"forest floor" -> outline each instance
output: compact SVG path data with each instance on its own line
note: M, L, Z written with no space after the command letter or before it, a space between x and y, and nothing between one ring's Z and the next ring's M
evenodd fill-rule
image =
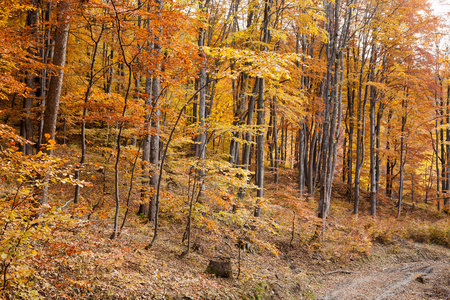
M36 246L39 254L29 259L28 264L36 270L29 287L45 299L293 299L450 299L450 217L426 205L406 203L402 218L395 218L395 204L380 197L379 214L375 220L368 215L368 202L361 201L361 211L359 217L351 216L352 206L346 199L343 185L335 187L329 218L325 228L320 229L315 213L317 203L313 200L300 200L289 196L292 192L290 186L294 181L286 176L278 189L268 185L267 200L262 206L262 216L254 219L250 204L241 206L236 213L227 213L219 203L213 211L199 205L193 220L191 252L184 256L180 255L186 250L186 242L181 242L186 226L186 203L183 197L182 175L175 172L165 181L158 238L154 246L145 251L153 236L153 228L141 217L136 215L136 201L128 215L126 224L119 237L111 240L114 199L110 194L104 196L105 203L92 212L92 206L97 202L102 180L98 177L96 185L84 188L82 202L76 205L66 203L72 192L59 185L52 188L53 198L61 198L59 206L65 206L74 221L70 226L56 228L49 239ZM233 268L233 278L218 278L205 272L210 260L230 260ZM238 247L237 240L243 241L244 247ZM96 174L94 165L91 174Z
M144 250L151 238L151 232L137 216L131 216L128 225L118 239L110 240L111 225L109 221L82 222L68 230L59 232L55 241L42 246L42 254L32 261L39 273L39 279L36 283L38 293L47 299L265 299L450 299L450 249L436 245L418 243L395 237L390 242L372 243L370 249L361 253L349 253L337 256L338 252L329 252L331 248L338 248L334 241L308 244L298 238L294 240L293 247L289 246L290 235L274 235L267 242L273 243L279 251L276 255L267 250L247 249L239 251L231 244L232 250L227 249L232 241L220 243L225 247L208 247L208 234L196 230L192 251L184 257L179 256L186 247L179 242L183 233L178 226L163 220L157 242L150 250ZM233 278L219 278L205 273L209 260L226 257L231 259L233 267Z
M161 238L151 250L143 250L149 240L148 234L124 231L118 239L111 241L104 233L107 229L101 224L87 228L79 228L77 232L69 232L64 241L71 247L54 253L47 262L39 261L39 293L46 299L249 299L450 299L450 249L441 246L417 243L399 239L387 244L374 244L369 253L344 262L325 259L322 251L314 251L295 244L293 248L287 247L277 256L264 252L241 252L240 274L237 280L237 257L232 258L234 273L231 279L220 278L204 273L209 261L217 255L199 247L188 255L180 258L183 249L177 241L177 231L170 225L161 231Z

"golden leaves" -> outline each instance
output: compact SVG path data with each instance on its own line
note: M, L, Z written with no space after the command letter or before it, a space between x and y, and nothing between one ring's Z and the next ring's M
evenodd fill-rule
M234 67L227 69L227 73L218 75L221 76L226 76L230 78L236 79L240 72L245 73L252 77L264 78L274 80L272 81L287 80L291 79L291 73L288 68L295 66L295 62L301 62L301 57L294 53L282 53L271 51L255 51L247 49L237 49L226 47L220 48L204 47L204 52L208 55L222 61L227 61Z

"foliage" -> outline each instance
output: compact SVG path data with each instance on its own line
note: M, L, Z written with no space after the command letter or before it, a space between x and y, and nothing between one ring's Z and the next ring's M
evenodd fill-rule
M450 227L449 220L442 219L430 225L428 222L423 222L411 221L408 226L404 233L405 237L421 243L431 243L448 247L450 247Z
M47 156L41 152L34 156L23 157L16 147L16 143L30 143L14 134L14 129L1 124L0 131L0 172L2 182L0 186L0 230L1 241L0 245L1 295L5 297L12 296L19 298L30 299L40 298L37 291L33 289L34 280L40 279L34 268L30 266L29 261L41 254L36 249L37 245L51 242L53 233L56 229L73 225L74 221L70 216L55 205L39 205L43 191L48 183L57 182L83 185L81 181L75 182L68 173L71 168L61 159ZM55 142L50 139L46 149L54 148Z

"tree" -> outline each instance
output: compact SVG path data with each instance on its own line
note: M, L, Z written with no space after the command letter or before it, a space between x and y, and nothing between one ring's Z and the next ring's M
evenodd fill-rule
M351 36L350 28L355 1L349 0L344 4L343 11L343 21L341 25L340 20L341 1L337 1L334 3L325 1L324 4L327 21L326 26L329 36L329 40L326 45L326 55L327 61L326 78L323 83L322 88L322 96L324 104L323 116L321 165L320 182L320 193L318 215L325 221L328 215L331 197L331 192L333 179L337 156L337 146L339 139L342 114L343 61L345 47L346 47Z
M58 17L54 39L54 51L52 64L57 68L56 73L51 77L44 115L44 120L43 133L49 135L51 139L55 139L56 125L57 118L64 75L64 70L66 58L68 36L69 32L70 17L69 10L69 3L60 0L57 5L55 13Z

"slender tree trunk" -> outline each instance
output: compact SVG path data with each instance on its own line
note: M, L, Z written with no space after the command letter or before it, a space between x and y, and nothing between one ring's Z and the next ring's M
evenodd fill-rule
M375 108L376 102L375 95L372 95L370 102L370 196L371 216L374 217L376 216L377 195L376 184L376 156L375 151L376 153L375 144ZM372 90L375 88L371 87L371 89ZM375 93L375 91L372 92Z
M400 140L400 176L398 205L398 212L397 217L400 217L401 213L401 208L403 195L404 183L404 164L405 141L405 136L406 114L406 110L407 106L406 104L406 100L402 100L402 107L404 110L402 117L401 135Z
M375 135L376 141L376 148L377 150L375 154L376 156L375 160L376 164L375 168L376 170L376 176L375 174L376 180L376 189L377 193L379 192L380 178L380 151L379 153L380 145L380 138L381 120L384 108L384 106L381 102L377 113L377 121L375 131L376 131Z
M160 76L155 76L152 80L152 109L153 115L151 119L152 132L150 138L150 162L153 167L152 174L150 180L150 184L152 191L150 201L150 205L148 213L148 217L151 224L154 224L155 220L156 210L156 193L155 193L158 183L159 178L157 170L158 170L160 157L160 127L159 127L161 115L158 106L158 100L160 96Z
M450 198L449 194L450 190L450 128L449 130L450 122L450 85L447 85L447 89L445 113L446 117L445 119L446 123L446 141L445 145L446 149L446 165L444 178L445 180L445 189L444 206L448 206L450 202Z
M354 190L354 207L353 214L358 214L359 208L359 202L360 182L361 170L364 163L365 153L365 116L366 108L368 97L368 86L365 87L364 96L362 92L363 90L364 68L366 60L366 53L368 45L368 39L366 36L363 42L361 58L362 58L359 74L358 99L357 124L357 135L356 144L357 148L355 170L355 177L354 181L355 185Z
M436 169L436 189L438 197L439 199L440 195L440 182L439 161L439 132L438 128L439 108L439 103L438 92L436 88L434 92L434 97L436 109L435 110L436 114L435 125L435 132L436 136L435 141L436 147L435 151L436 157L435 163ZM439 62L437 65L435 77L435 82L436 86L438 86L439 74ZM438 212L440 209L439 204L440 204L438 199L437 205L438 207Z
M47 67L42 67L40 78L40 83L39 96L41 100L41 104L39 128L38 138L36 148L39 152L43 143L44 138L44 134L43 130L44 126L44 118L46 103L46 99L48 92L47 87L52 76L47 76ZM41 53L41 60L44 66L47 66L49 62L49 59L53 59L53 54L54 52L51 46L52 35L51 32L51 26L45 24L41 38L41 44L42 48ZM47 3L47 9L44 13L44 20L49 23L50 21L51 7L51 3Z
M148 200L149 196L150 176L150 159L152 128L152 123L151 119L152 113L152 96L152 77L147 76L145 82L145 90L146 98L145 105L146 109L145 126L145 130L146 132L144 136L142 157L144 177L143 184L140 197L141 199L141 203L139 207L138 214L141 215L148 216L149 210L149 204Z
M198 108L198 122L200 130L197 139L196 156L200 161L204 160L206 151L206 86L206 60L200 63L202 64L200 67L198 81L200 90L198 100L199 101ZM199 188L199 201L202 201L204 197L204 190L203 179L205 175L204 171L201 167L203 163L200 163L200 168L196 171L198 172L199 180L202 184ZM203 47L205 44L205 35L206 33L204 29L201 29L198 44L200 51L202 52ZM202 3L200 9L205 9L202 7Z
M304 195L305 185L307 165L306 161L307 154L306 152L308 148L307 142L308 142L306 125L303 117L301 117L299 124L299 133L298 154L298 168L299 174L298 179L299 195L301 199ZM300 93L307 89L305 81L307 80L303 74L304 70L305 72L304 64L302 64L302 74L300 78ZM296 33L296 53L299 54L300 42L300 34ZM303 38L302 44L302 48L305 54L306 52L306 43ZM299 62L297 62L297 68L301 67L300 66ZM304 55L303 58L304 61Z
M386 162L386 195L388 198L392 198L393 184L393 169L395 164L396 163L392 162L392 157L388 154L388 156ZM391 149L391 140L392 136L391 133L392 127L391 123L393 114L393 110L391 109L390 109L388 114L387 125L387 134L386 150L389 154L389 152Z
M121 116L124 118L126 114L128 107L128 99L130 94L132 83L133 70L132 69L132 61L128 61L127 57L124 43L123 38L124 31L122 25L114 0L111 1L114 9L114 15L117 35L122 58L128 70L127 82L127 86L125 92L124 99L124 103ZM114 167L115 173L114 178L115 200L114 230L110 238L113 239L118 236L119 232L119 221L120 201L119 178L119 167L121 152L122 133L125 125L124 121L122 121L118 124L119 130L117 136L116 144L117 146L116 159ZM123 75L125 75L125 71L123 69Z
M354 108L355 90L350 82L349 78L350 70L350 49L347 55L347 81L348 89L347 87L348 107L348 142L347 165L347 175L348 199L351 204L353 201L353 168L353 146L354 124Z
M331 136L332 108L333 99L332 97L333 80L335 77L333 74L333 68L335 64L337 43L338 12L340 5L340 1L338 0L336 3L326 2L326 6L325 10L327 15L327 30L330 35L330 39L326 45L327 66L326 77L322 85L322 96L324 104L322 135L322 154L320 180L320 194L318 212L318 216L325 221L327 217L329 209L330 199L327 198L328 192L327 194L328 186L330 185L328 173L332 153L329 153Z
M79 167L75 170L75 179L79 181L80 175L80 170L85 162L86 158L86 120L89 100L91 93L92 88L94 84L95 76L95 65L99 44L103 34L104 26L102 28L97 39L91 38L94 43L93 51L91 61L88 78L88 85L84 97L84 104L82 117L81 132L81 154L80 163ZM81 187L77 184L75 187L74 204L78 203L80 195L80 191Z
M264 131L262 127L264 124L264 106L265 84L265 78L259 78L259 85L257 107L257 123L258 129L256 143L257 152L256 175L257 197L261 198L263 197L264 181ZM269 25L271 12L272 0L265 0L264 17L262 26L261 31L262 40L261 41L265 44L269 43L270 38ZM259 203L255 209L254 215L259 218L261 211ZM261 51L267 51L266 46L261 46Z
M263 198L264 178L264 132L262 128L264 121L264 94L265 82L264 78L259 78L259 90L257 106L257 122L258 130L256 143L257 153L256 185L257 187L257 198ZM260 208L259 206L255 208L255 216L258 217L260 216Z
M161 80L159 75L157 75L152 77L151 100L151 111L152 113L150 117L151 126L150 145L150 162L153 167L152 174L150 178L150 186L152 190L150 201L150 206L148 212L148 218L151 224L155 225L155 221L157 212L156 197L156 191L158 184L159 176L157 171L159 166L160 156L160 127L161 112L158 106L161 90ZM161 47L158 41L156 40L153 46L153 55L155 55L158 62L156 66L157 71L161 71L161 63L159 63L161 52ZM162 0L153 0L157 7L158 14L161 15L162 5ZM162 34L163 29L160 26L159 30L159 34Z
M439 196L443 196L447 191L446 182L445 183L446 173L446 167L448 163L447 159L446 150L444 139L444 102L441 96L440 101L440 140L441 146L440 144L441 155L440 159L441 163L441 175L440 179L441 183L441 195ZM440 197L438 197L438 209L440 212Z
M278 189L279 176L280 150L278 140L277 113L277 99L275 95L273 98L273 128L272 126L273 131L273 135L274 165L274 181L276 185L277 191Z
M250 128L253 124L253 118L256 99L256 94L259 90L259 80L255 79L254 87L253 88L252 93L249 97L247 113L247 121L246 125ZM250 143L252 139L252 134L248 132L244 134L244 138L245 142L243 145L242 162L243 168L248 169L250 166L251 145Z
M239 87L244 85L243 80L244 74L241 74L237 80L232 80L232 84L233 106L233 126L237 126L239 123L241 117L242 111L241 103L240 98L240 92ZM239 137L239 132L233 132L230 142L229 162L234 166L239 163L238 155L239 149L239 143L236 141Z
M28 141L33 142L33 124L31 115L31 111L33 107L33 102L34 98L31 94L30 96L23 98L23 108L25 116L21 122L21 136ZM31 3L33 9L27 12L26 26L30 28L33 36L37 37L38 17L39 17L37 0L32 0ZM25 81L28 88L32 90L35 88L35 76L27 72ZM24 144L22 150L24 155L33 155L33 148L32 144ZM27 52L32 56L36 57L38 53L30 47Z
M315 167L316 163L315 158L317 158L316 151L317 139L318 131L314 130L313 136L312 136L310 144L309 156L308 167L308 178L307 182L308 192L313 198L314 196L315 184L314 176L315 178Z
M371 216L376 217L377 198L376 169L376 148L375 150L376 126L375 127L376 119L375 112L377 97L377 92L375 86L370 86L370 141L370 196ZM373 47L370 65L371 70L375 68L374 63L375 65L376 55L375 50L373 45ZM375 81L374 75L372 70L370 73L370 80Z
M299 135L299 147L298 166L299 176L298 180L298 184L300 195L300 197L303 197L305 186L305 155L306 155L305 151L307 148L307 143L305 125L304 127L303 121L300 122Z

